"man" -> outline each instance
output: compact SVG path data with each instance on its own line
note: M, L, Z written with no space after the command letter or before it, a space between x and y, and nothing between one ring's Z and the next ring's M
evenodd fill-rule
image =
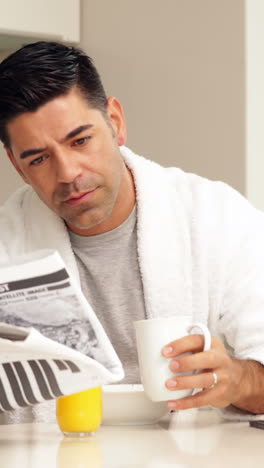
M42 248L55 248L60 252L72 274L80 280L83 291L109 336L125 368L126 383L139 383L139 377L132 321L157 316L186 315L207 324L214 336L211 351L202 352L203 343L201 335L192 335L170 343L162 350L165 356L172 359L170 366L174 373L197 370L201 373L172 378L165 383L169 389L202 388L201 392L181 400L167 402L170 409L183 409L208 405L233 411L264 414L264 293L263 282L264 260L264 217L234 190L222 183L209 181L173 168L164 168L155 163L135 155L124 146L126 139L126 126L122 106L115 97L107 98L97 72L89 58L79 50L56 43L42 42L25 46L0 64L0 136L11 162L29 187L20 189L2 208L0 214L0 253L2 261L15 260L18 255ZM177 359L179 355L187 352L193 353Z

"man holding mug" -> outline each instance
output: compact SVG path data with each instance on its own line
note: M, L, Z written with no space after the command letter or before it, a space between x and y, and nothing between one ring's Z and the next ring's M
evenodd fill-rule
M264 413L264 289L263 285L264 257L264 215L251 206L242 196L225 184L185 173L176 168L165 168L149 160L136 155L126 147L126 126L122 106L115 97L106 97L100 78L90 58L78 49L51 42L40 42L23 47L0 63L0 138L11 162L27 185L14 194L0 210L0 262L14 261L21 254L44 248L51 248L59 251L69 269L80 283L86 298L90 302L124 365L126 379L121 383L136 383L140 381L133 329L133 321L158 317L185 316L207 325L213 337L211 348L203 352L204 343L201 334L193 334L168 342L163 351L175 376L163 383L169 389L204 389L197 393L167 404L172 409L183 409L208 405L220 408L235 408L254 414ZM192 372L182 377L175 374Z

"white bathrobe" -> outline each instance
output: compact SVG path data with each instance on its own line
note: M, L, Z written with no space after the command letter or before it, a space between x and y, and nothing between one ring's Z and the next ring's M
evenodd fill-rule
M125 146L120 149L127 165L132 171L135 183L138 208L138 255L144 290L145 304L150 316L184 315L208 325L213 335L220 337L234 356L239 359L254 359L264 364L264 214L254 208L237 192L224 183L211 181L192 174L187 174L176 168L165 168L151 161L136 155ZM62 220L41 201L29 185L18 190L0 209L0 262L16 261L17 256L42 248L51 248L59 251L72 274L79 280L77 267L67 231ZM231 414L230 407L225 413Z

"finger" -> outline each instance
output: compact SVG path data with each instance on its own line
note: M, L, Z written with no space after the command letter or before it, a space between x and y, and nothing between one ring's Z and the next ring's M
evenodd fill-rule
M187 352L191 352L195 353L203 350L204 344L204 339L203 335L196 334L194 335L188 335L184 337L177 340L171 342L162 348L162 352L163 356L170 358ZM225 347L221 340L216 337L212 336L211 341L211 349L216 349L220 351L225 351Z
M197 334L193 335L189 335L169 343L163 348L162 353L165 357L172 357L188 352L197 352L202 350L204 346L204 339L203 335L200 335Z
M204 373L195 374L188 376L180 376L169 379L166 382L166 387L170 390L196 389L202 388L207 389L211 388L214 384L215 380L212 372L202 372ZM220 378L219 373L218 376L217 374L219 384Z
M210 369L216 369L220 367L224 364L226 357L225 355L214 350L208 350L210 351L201 352L193 354L189 354L184 356L180 356L176 359L172 359L170 363L169 362L169 367L171 371L177 373L193 371L197 370Z
M229 405L231 403L224 397L222 387L215 386L214 388L205 390L198 393L192 396L190 396L177 400L171 400L167 402L168 408L174 410L183 410L193 408L198 408L204 406L212 406L220 408L223 408Z

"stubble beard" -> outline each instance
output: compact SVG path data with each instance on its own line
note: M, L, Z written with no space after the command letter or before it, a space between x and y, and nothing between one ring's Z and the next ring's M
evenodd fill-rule
M84 203L80 206L73 207L69 207L65 210L60 210L59 216L65 221L67 225L71 225L79 229L87 230L92 228L102 223L108 219L111 215L115 206L117 195L115 192L109 199L109 194L106 193L104 201L93 205L90 202Z

